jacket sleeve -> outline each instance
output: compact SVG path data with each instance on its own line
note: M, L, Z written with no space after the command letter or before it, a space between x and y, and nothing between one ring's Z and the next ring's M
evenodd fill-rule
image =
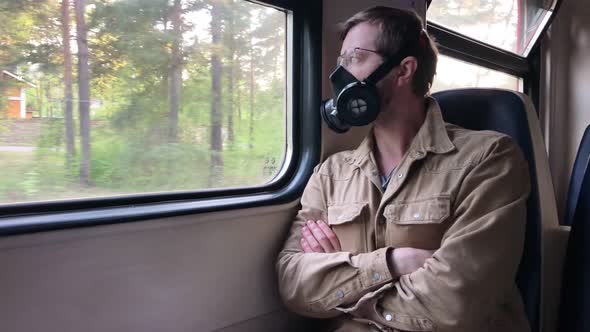
M523 250L526 219L526 202L530 189L530 183L527 164L518 147L507 137L503 137L491 144L480 160L466 176L454 200L454 221L444 235L441 246L426 262L423 267L411 274L402 276L397 282L383 287L380 295L370 294L372 298L363 298L359 302L367 301L371 303L367 319L386 326L402 330L422 331L426 330L447 331L476 331L515 287L515 277Z
M323 194L321 177L318 173L319 167L316 167L301 198L301 208L296 216L283 249L280 253L276 265L280 295L286 306L291 310L305 316L320 318L334 317L343 314L335 307L353 304L362 296L392 281L386 262L387 247L373 252L354 255L348 252L328 253L304 253L300 246L301 228L307 220L326 220L327 214L326 200Z

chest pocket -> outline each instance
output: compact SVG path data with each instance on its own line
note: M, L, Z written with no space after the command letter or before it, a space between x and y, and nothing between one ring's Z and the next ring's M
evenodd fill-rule
M368 217L367 204L365 203L346 203L343 204L328 206L328 223L338 238L340 242L343 251L345 251L357 254L365 251L366 243L366 235L365 222Z
M413 201L407 201L391 203L385 207L384 214L387 221L386 238L386 245L394 247L410 247L431 250L439 249L445 229L448 224L444 222L449 219L451 213L450 208L450 201L449 197L438 197Z

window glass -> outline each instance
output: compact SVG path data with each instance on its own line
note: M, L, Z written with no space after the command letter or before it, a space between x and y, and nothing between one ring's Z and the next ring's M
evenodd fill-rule
M261 185L269 182L277 175L285 159L287 143L287 14L280 10L241 0L0 0L0 199L0 204L158 192L166 192Z
M428 20L446 27L472 38L517 54L523 56L527 55L550 16L554 5L554 0L433 0L427 14Z
M479 87L486 88L496 88L512 90L522 92L522 79L508 74L469 63L440 54L438 59L437 72L431 90L433 92L450 89L459 88Z

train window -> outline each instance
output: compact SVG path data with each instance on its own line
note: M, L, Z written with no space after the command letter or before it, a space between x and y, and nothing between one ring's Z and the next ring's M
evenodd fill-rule
M447 27L464 35L516 54L526 57L548 21L555 8L556 0L474 0L440 1L434 0L428 10L428 20L438 24Z
M289 92L287 78L287 12L244 0L156 1L146 2L131 0L85 2L78 0L14 0L0 4L0 100L0 204L166 192L257 186L270 182L284 165L290 140L287 129Z
M496 88L507 89L522 92L523 87L521 78L498 71L462 61L451 57L440 54L437 66L437 73L435 77L431 91L434 92L442 90L457 88L477 87Z

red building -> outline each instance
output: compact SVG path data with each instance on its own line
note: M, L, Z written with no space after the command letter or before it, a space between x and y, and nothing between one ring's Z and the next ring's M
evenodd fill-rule
M4 99L1 104L3 111L0 117L16 119L32 118L32 112L26 112L26 97L25 90L29 88L35 88L36 86L23 78L8 71L3 70L0 77L1 85L0 96Z

